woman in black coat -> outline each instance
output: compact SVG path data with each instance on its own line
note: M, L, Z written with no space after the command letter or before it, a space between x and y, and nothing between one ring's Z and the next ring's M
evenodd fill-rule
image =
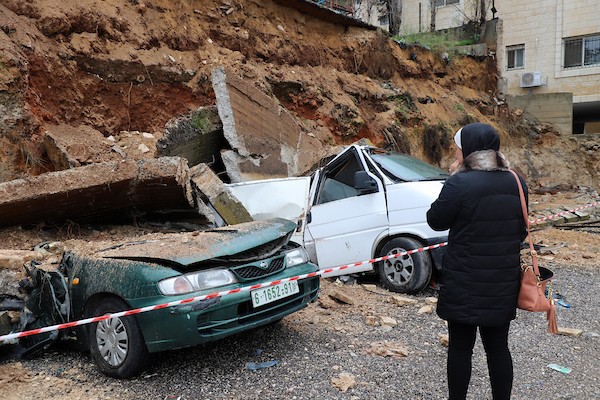
M456 159L450 170L452 174L447 180L438 198L427 213L428 224L435 230L449 230L448 244L444 256L437 312L440 317L448 321L449 341L447 368L450 399L465 399L471 375L471 358L478 328L486 352L493 396L494 400L510 398L513 376L512 360L508 346L508 335L510 323L516 316L517 299L520 285L520 245L527 235L517 184L513 175L508 171L509 163L499 151L499 137L494 128L486 124L474 123L465 126L456 133L455 140L457 146ZM521 180L526 195L527 189L525 182Z

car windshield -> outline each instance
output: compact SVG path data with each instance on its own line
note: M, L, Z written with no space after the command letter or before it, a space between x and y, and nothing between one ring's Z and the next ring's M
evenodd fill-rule
M418 181L445 180L449 175L446 171L426 163L416 158L399 153L371 151L371 157L382 170L393 180L410 181Z

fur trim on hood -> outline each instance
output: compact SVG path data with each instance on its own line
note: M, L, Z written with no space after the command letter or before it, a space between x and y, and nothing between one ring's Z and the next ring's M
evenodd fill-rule
M502 171L508 171L510 167L508 160L505 157L500 151L492 150L482 150L473 152L467 156L459 166L453 173L452 175L470 170L493 171L501 170Z

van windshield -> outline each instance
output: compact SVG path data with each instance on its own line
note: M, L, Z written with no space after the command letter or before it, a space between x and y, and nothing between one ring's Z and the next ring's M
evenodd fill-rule
M371 151L371 157L375 162L392 180L399 181L421 181L444 180L450 175L447 172L439 168L429 164L419 159L400 153Z

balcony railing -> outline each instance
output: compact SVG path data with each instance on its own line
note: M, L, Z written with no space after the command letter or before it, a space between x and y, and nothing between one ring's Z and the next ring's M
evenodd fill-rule
M354 15L354 0L311 0L320 5L331 9L339 13L350 16Z

